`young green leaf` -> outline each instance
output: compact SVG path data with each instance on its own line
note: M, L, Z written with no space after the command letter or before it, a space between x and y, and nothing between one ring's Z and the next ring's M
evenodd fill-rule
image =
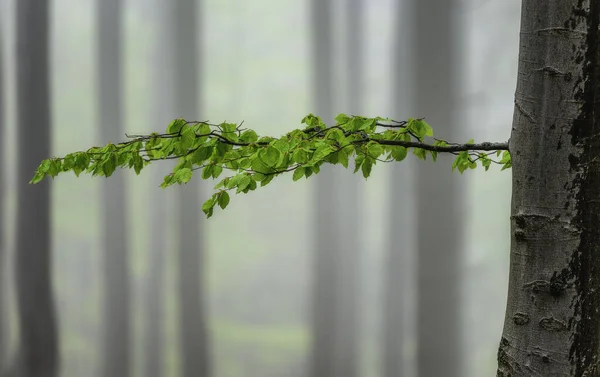
M221 191L218 198L218 203L221 208L221 209L225 209L229 203L230 202L230 198L229 194L225 191Z
M293 174L293 181L296 181L300 179L304 176L304 169L300 167L300 168L295 169L294 173Z

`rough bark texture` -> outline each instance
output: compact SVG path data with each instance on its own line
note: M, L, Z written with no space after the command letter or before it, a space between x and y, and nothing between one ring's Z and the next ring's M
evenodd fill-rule
M211 375L208 322L206 304L206 279L204 275L205 259L203 228L205 219L201 217L200 180L192 180L187 185L176 188L179 215L178 234L179 243L178 250L179 270L177 275L179 295L179 323L182 364L182 377L198 376L207 377ZM201 119L199 88L202 88L198 53L200 24L197 13L200 6L196 0L178 0L173 2L174 12L172 25L175 27L173 44L175 49L173 57L175 65L175 84L174 95L176 116L181 116L187 119Z
M328 171L316 177L317 192L316 197L316 214L315 229L316 243L314 253L314 263L312 317L312 342L310 350L310 377L331 377L335 376L336 312L337 302L339 298L336 294L336 284L339 272L336 264L338 258L335 227L337 215L332 204L334 197L334 188L335 172L323 165ZM333 119L332 100L332 59L331 0L311 0L311 15L313 74L313 84L315 113L327 122Z
M461 305L460 300L461 229L459 220L461 207L461 192L457 182L462 178L450 170L447 163L425 163L419 165L416 177L417 211L417 287L418 291L417 306L417 362L418 376L427 377L431 376L462 377L461 362L462 354L459 309ZM413 62L414 82L412 87L414 96L414 115L427 117L428 122L436 127L437 136L447 140L457 140L456 106L459 47L458 36L452 21L457 2L449 0L419 0L414 2L413 17ZM428 24L427 28L423 30L423 24Z
M17 96L18 135L17 181L18 199L16 253L16 282L20 340L19 351L14 376L23 377L55 377L58 373L58 342L52 290L51 262L50 215L50 181L46 180L35 186L27 184L40 161L50 155L50 145L51 125L49 76L48 71L48 39L49 25L48 2L40 0L20 0L16 3L17 19Z
M600 326L600 213L600 165L598 161L600 150L600 128L595 117L599 102L598 33L600 14L600 0L523 0L518 75L512 133L510 143L513 165L513 182L511 226L511 257L508 301L503 333L498 353L498 376L599 376L598 361Z
M118 169L114 175L102 182L104 259L103 263L104 277L104 333L102 371L103 377L127 377L131 375L131 345L129 267L125 191L124 175ZM122 98L121 91L122 79L121 50L121 0L98 0L97 16L98 28L97 40L98 46L97 60L98 76L98 105L101 143L120 140L125 133L122 126Z

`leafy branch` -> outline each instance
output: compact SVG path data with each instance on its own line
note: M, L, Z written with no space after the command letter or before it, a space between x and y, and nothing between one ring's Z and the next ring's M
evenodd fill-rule
M219 178L226 169L234 173L223 178L214 186L215 192L201 207L208 218L212 216L215 205L225 209L230 200L229 192L246 193L268 184L278 175L291 172L293 181L319 173L322 163L339 164L348 169L350 157L354 158L354 173L360 170L365 178L369 177L373 166L378 162L404 161L410 148L417 158L425 160L428 154L435 160L440 152L457 155L451 168L462 173L467 169L475 169L478 162L487 171L492 163L500 164L503 170L512 166L507 143L474 143L473 139L463 144L450 143L433 137L433 129L422 119L409 119L405 121L396 121L379 117L370 118L340 114L336 117L336 126L327 127L319 117L309 113L302 121L306 128L294 130L279 138L259 137L256 132L233 123L212 124L205 121L187 121L183 119L176 119L169 124L165 134L153 133L146 135L125 135L131 140L116 144L110 143L102 147L93 147L87 150L71 153L61 158L55 157L42 161L30 183L37 183L47 176L54 177L62 172L73 171L78 177L81 172L108 177L118 168L133 168L137 174L153 160L179 159L171 174L165 176L161 187L190 182L195 170L201 170L202 179ZM502 157L497 161L491 158L494 154ZM432 143L425 142L426 137L433 139Z

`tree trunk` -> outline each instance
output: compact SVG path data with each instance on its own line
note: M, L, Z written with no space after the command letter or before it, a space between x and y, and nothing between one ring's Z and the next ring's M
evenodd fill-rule
M462 231L459 220L462 201L458 181L461 177L449 169L448 164L421 163L418 168L416 176L417 204L417 363L418 375L425 377L434 376L461 377L462 342L460 328L460 270L461 260L460 245ZM457 139L456 109L459 95L457 90L458 60L458 34L452 24L453 12L458 4L453 0L420 0L414 2L413 25L413 56L414 81L413 86L414 114L426 117L428 122L436 127L437 136L448 141ZM425 29L421 26L425 23L430 25Z
M179 215L178 236L179 241L178 252L179 269L178 274L179 306L179 333L181 342L182 372L183 377L201 376L206 377L211 375L209 343L206 302L206 279L203 273L205 264L204 235L203 237L204 220L201 216L200 187L200 180L194 179L184 186L176 188ZM197 0L179 0L174 2L174 45L175 79L174 94L176 114L190 120L197 120L201 117L200 100L197 88L202 88L198 55L199 28L197 11L199 6Z
M336 341L335 377L358 377L361 359L359 351L360 312L361 272L361 241L359 227L359 202L359 185L361 177L356 175L352 175L351 171L336 169L335 190L335 195L332 199L335 206L333 212L337 217L334 226L338 226L338 232L335 236L338 250L336 265L339 270L339 278L336 289L337 304L336 317L337 332ZM346 25L345 35L346 51L346 65L345 85L347 94L346 113L361 114L363 82L362 45L363 30L361 17L364 13L363 0L350 0L345 3Z
M162 377L165 373L164 369L165 339L164 335L165 327L165 302L164 298L165 290L165 263L168 259L169 251L167 246L168 216L167 202L164 190L157 186L149 188L151 198L150 235L151 242L148 247L149 270L146 288L146 325L144 351L145 369L144 377ZM154 33L152 65L151 75L147 78L153 88L152 99L152 112L151 129L156 130L164 129L174 116L173 105L173 76L174 72L172 60L173 53L172 38L172 2L166 2L162 0L155 0L148 12L152 18L152 29ZM165 164L153 167L153 181L162 182L164 176L170 172L170 167Z
M416 225L408 214L415 213L415 203L405 198L415 198L413 161L408 159L400 163L391 165L388 228L388 247L383 268L383 299L382 344L381 361L383 377L404 377L413 375L414 364L407 351L409 344L415 342L415 331L413 327L415 311L413 307L416 275L414 270L415 240ZM412 80L411 54L412 48L411 29L413 20L411 13L415 0L396 1L396 7L393 40L393 60L392 85L393 91L391 97L393 106L390 115L395 119L405 119L413 107L411 94ZM395 195L400 191L404 195Z
M15 371L17 377L55 377L58 373L58 340L52 292L50 223L50 181L46 180L35 186L28 183L41 160L50 155L51 125L49 77L48 70L48 41L49 23L48 2L41 0L21 0L16 3L17 21L17 100L18 132L17 185L18 199L16 253L16 278L17 300L20 335L20 346Z
M522 4L519 63L513 126L510 141L513 181L511 216L511 250L508 300L503 333L498 352L498 376L599 376L598 351L600 344L600 228L600 166L597 162L600 151L600 129L595 116L600 113L600 85L598 68L600 9L600 0L524 0Z
M336 287L339 272L336 264L338 260L337 232L335 228L337 215L333 203L335 196L334 184L336 173L326 165L321 168L328 171L316 177L316 207L317 217L315 222L316 242L314 253L313 301L312 310L312 336L310 368L310 377L335 377L335 342L337 330L336 321L336 309L339 298L336 294ZM312 0L311 5L313 77L313 85L315 105L315 113L327 123L333 119L332 98L332 37L331 22L332 4L331 0Z
M128 276L129 270L125 190L124 176L117 170L112 177L102 182L104 249L104 333L102 375L106 377L127 377L131 375L130 308L130 292ZM121 55L121 0L97 0L98 19L97 50L99 117L100 136L103 143L120 140L124 133L122 125L122 103L121 86L122 82Z
M7 311L5 299L6 285L6 281L5 274L6 270L5 266L7 253L6 243L4 238L5 224L5 210L4 206L5 200L7 178L6 171L6 165L3 158L0 162L0 365L5 359L5 351L7 346L6 315ZM4 94L5 89L4 78L4 35L3 30L0 26L0 150L5 150L6 144ZM0 1L0 11L4 6Z

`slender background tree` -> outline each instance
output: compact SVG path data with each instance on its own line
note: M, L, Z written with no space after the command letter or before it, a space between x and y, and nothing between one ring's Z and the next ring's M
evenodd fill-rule
M414 308L416 275L414 271L415 259L416 226L410 215L416 212L415 200L406 200L418 195L414 185L414 176L413 161L406 161L401 164L394 164L390 167L389 198L389 208L387 226L388 242L383 267L382 353L382 376L387 377L401 377L414 375L415 367L413 357L408 351L415 342L415 312ZM395 15L394 32L392 38L393 52L392 57L392 73L391 116L397 119L404 119L415 105L411 95L412 77L412 62L410 57L414 42L411 37L411 29L413 21L411 14L415 2L420 0L397 0L395 6Z
M7 177L5 164L5 160L3 157L0 161L0 366L5 358L5 352L7 344L6 316L5 281L7 246L4 236L5 224L5 197ZM4 56L4 30L0 22L0 150L5 150L4 146L6 138L5 121L5 103ZM0 1L0 10L4 8L4 4Z
M165 275L166 264L172 257L168 246L167 235L169 228L169 213L163 190L156 186L149 188L151 197L150 236L151 240L148 246L148 257L149 269L146 287L146 325L144 351L145 364L144 376L151 377L161 377L165 375L164 363L166 350L164 333L166 314L164 297L166 280ZM152 52L152 69L148 79L154 85L151 97L153 114L151 122L153 128L159 128L170 122L174 116L173 87L174 64L172 59L173 53L173 11L172 2L167 2L163 0L155 0L149 10L152 18L152 29L154 33ZM159 183L171 167L166 164L153 171L153 180Z
M337 217L335 213L335 185L333 172L325 167L329 173L317 178L315 237L312 302L312 335L310 367L310 376L315 377L325 377L336 376L335 371L336 339L338 327L336 321L338 302L340 298L336 296L336 288L339 277L338 258ZM313 83L314 113L326 121L333 119L332 74L332 50L333 46L332 17L332 11L333 3L329 0L312 0L310 4Z
M201 215L200 184L198 180L176 190L179 217L178 232L178 262L179 269L177 274L179 295L179 334L181 343L182 377L200 376L211 376L207 308L205 268L205 246L204 219ZM173 56L175 70L174 103L176 116L192 119L202 118L201 97L198 90L202 87L202 70L199 49L201 38L202 22L199 11L202 9L199 0L178 0L171 2L174 17L172 23L174 30L172 43L175 50Z
M335 377L357 377L360 372L360 348L361 344L359 340L361 307L360 308L362 241L360 227L362 223L360 213L361 197L362 191L359 186L360 177L343 170L334 170L332 182L334 189L331 208L326 208L335 215L337 231L333 234L337 255L334 268L339 269L339 279L336 285L335 295L337 299L336 318ZM344 4L345 20L344 46L346 66L342 84L335 87L346 87L345 109L350 113L358 114L362 111L363 69L363 26L364 5L362 0L350 0ZM336 107L341 106L341 101L336 101Z
M131 375L131 328L129 274L129 256L128 249L126 188L123 174L118 172L113 179L102 182L103 217L104 275L104 305L103 324L104 328L102 373L103 377L126 377ZM97 0L97 49L99 130L101 142L118 141L125 133L122 123L123 110L121 49L122 43L122 8L121 0Z
M461 228L459 222L448 220L459 218L463 202L458 181L460 177L441 163L420 165L416 177L417 211L417 285L418 291L417 312L418 336L417 343L418 375L423 377L444 375L450 377L462 376L461 363L462 355L461 348L462 342L460 326L460 305ZM413 29L412 33L414 53L412 53L414 113L424 117L432 124L438 125L436 131L438 136L446 140L461 140L457 131L456 111L459 94L457 86L459 39L452 17L457 6L454 1L438 0L424 0L413 3ZM425 21L431 26L425 31L421 30Z
M42 157L50 155L51 128L49 62L49 5L47 1L22 0L16 3L17 31L16 55L19 62L17 66L17 101L18 135L17 183L18 201L16 251L15 260L17 300L17 308L19 323L19 349L12 375L18 377L54 377L58 375L58 339L52 288L50 222L50 182L44 182L39 188L28 184L31 173Z

